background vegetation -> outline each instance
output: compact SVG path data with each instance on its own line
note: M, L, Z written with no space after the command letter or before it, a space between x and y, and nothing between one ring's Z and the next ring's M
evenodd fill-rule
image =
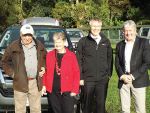
M64 26L69 27L74 27L81 28L86 27L88 26L88 22L91 18L96 16L102 19L103 23L103 26L118 26L122 25L124 21L128 19L132 19L138 24L150 24L150 0L0 0L0 32L1 32L7 27L15 23L17 23L22 19L32 17L51 17L56 18L63 21Z

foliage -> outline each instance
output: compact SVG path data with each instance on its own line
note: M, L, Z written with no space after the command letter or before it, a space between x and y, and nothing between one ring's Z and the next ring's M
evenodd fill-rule
M99 17L103 22L103 26L108 26L109 24L108 25L109 21L109 9L107 1L103 0L101 0L101 4L96 4L91 0L86 1L85 3L81 3L83 2L77 4L73 6L72 11L72 16L73 20L75 20L78 28L79 27L87 27L88 25L89 20L94 17Z
M63 21L63 25L66 27L71 27L72 26L71 15L71 8L70 4L66 2L60 1L61 2L57 2L54 9L53 7L52 10L53 17Z
M137 25L147 24L150 25L150 20L141 20L137 22Z
M135 20L134 21L138 24L136 25L145 24L150 24L150 19L149 21L150 18L148 19L145 18L144 14L140 9L139 7L135 8L137 7L132 7L130 6L128 11L127 12L127 16L125 16L129 19Z
M138 16L140 17L140 16L144 18L142 19L149 20L150 20L150 15L149 17L150 13L150 0L137 0L139 1L135 0L130 0L132 3L132 7L136 7L135 8L139 7L139 9L140 9L138 13L136 13L137 14L139 13L143 15ZM140 19L139 18L139 20L140 20Z
M118 26L118 23L124 15L124 14L128 9L129 6L130 8L130 1L128 0L112 0L109 2L110 16L110 23L111 21L110 25L113 26L115 25ZM117 20L117 24L116 22ZM120 22L119 24L121 24Z
M138 16L140 19L142 16L141 17L139 16L143 14L140 13L140 11L139 7L135 8L136 7L131 7L130 5L128 12L127 10L127 15L125 16L129 19L133 19L136 23L137 21Z
M0 14L0 18L1 20L0 25L3 31L6 27L7 27L13 24L18 23L18 20L34 16L35 17L51 17L59 19L63 21L63 25L67 27L77 27L79 28L88 27L88 23L90 19L94 17L98 17L102 20L103 24L103 26L122 26L124 20L131 19L135 21L138 25L142 23L143 24L149 24L150 18L150 0L136 1L138 0L0 0L0 10L1 10Z
M77 27L80 28L82 28L80 27L84 25L83 24L87 23L85 22L87 18L85 15L86 15L86 8L87 6L83 3L79 3L75 5L72 7L72 9L71 16L75 22Z
M124 22L125 21L121 21L116 18L115 19L113 22L112 26L123 26Z
M6 18L6 21L4 22L8 23L6 24L10 26L11 25L18 22L18 15L17 17L18 13L15 7L15 2L12 0L8 0L5 4L5 9L6 7L5 11L6 15L4 16L8 16L4 18ZM3 7L3 6L2 5L2 7Z
M40 17L51 16L51 12L52 14L51 9L52 8L46 7L41 6L41 4L38 4L36 3L32 8L28 16L29 17Z

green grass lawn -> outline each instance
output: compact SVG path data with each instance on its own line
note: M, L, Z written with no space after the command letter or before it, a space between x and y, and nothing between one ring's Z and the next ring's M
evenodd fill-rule
M115 66L113 64L113 73L111 78L110 79L109 83L107 96L106 103L106 109L107 113L121 113L121 106L119 94L118 83L118 76L115 70ZM150 113L150 87L147 87L146 90L146 113ZM134 105L133 97L132 99L131 102L131 113L136 113ZM149 71L149 76L150 74L150 69ZM114 54L114 58L115 60L115 56Z

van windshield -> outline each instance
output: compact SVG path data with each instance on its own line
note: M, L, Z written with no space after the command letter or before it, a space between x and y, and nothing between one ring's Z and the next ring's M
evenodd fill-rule
M63 32L63 30L59 29L34 29L34 38L40 41L44 46L45 47L47 48L54 47L53 38L52 38L54 33L57 32ZM20 39L20 29L9 29L11 30L7 30L4 35L1 36L0 48L1 47L8 47L9 45L10 44L14 41ZM65 46L68 47L68 43L67 40Z

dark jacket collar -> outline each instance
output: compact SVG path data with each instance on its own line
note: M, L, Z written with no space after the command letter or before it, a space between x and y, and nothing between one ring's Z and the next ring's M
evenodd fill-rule
M101 40L100 43L102 43L106 41L107 40L109 39L103 34L101 33L98 34L101 36ZM87 37L89 40L95 40L91 37L91 33L90 31Z

